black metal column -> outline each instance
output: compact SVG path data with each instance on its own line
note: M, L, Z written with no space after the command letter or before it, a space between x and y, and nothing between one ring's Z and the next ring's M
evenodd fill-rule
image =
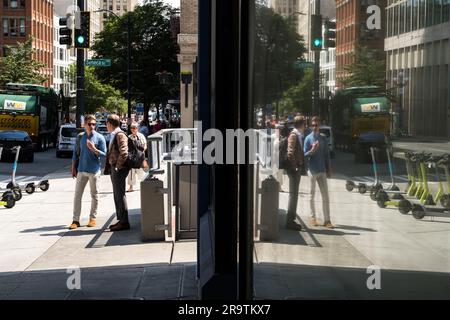
M312 111L313 115L318 115L320 107L319 101L320 79L320 55L321 51L319 50L315 50L314 53L314 72L313 93L313 109ZM321 10L320 7L320 1L322 0L315 0L315 7L314 14L319 15Z
M239 166L239 264L238 295L239 300L248 300L253 298L253 194L254 190L253 183L253 165L247 164ZM253 110L252 95L253 87L254 35L255 1L241 0L241 4L240 49L240 98L239 111L240 127L245 131L254 127L253 120ZM246 148L247 159L249 159L249 152L254 152ZM277 120L278 118L278 107L277 109Z
M84 58L85 54L84 49L77 49L77 92L76 101L77 105L76 114L76 126L81 128L81 117L84 113L84 93L85 71ZM80 11L84 11L84 0L78 0L77 4L78 4Z

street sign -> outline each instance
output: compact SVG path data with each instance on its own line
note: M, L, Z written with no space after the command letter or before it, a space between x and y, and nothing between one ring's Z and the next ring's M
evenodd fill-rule
M136 113L144 113L144 104L142 103L136 103Z
M107 67L111 66L111 59L88 59L85 64L86 66L99 67Z
M302 61L296 61L294 65L295 68L300 69L314 68L314 62Z

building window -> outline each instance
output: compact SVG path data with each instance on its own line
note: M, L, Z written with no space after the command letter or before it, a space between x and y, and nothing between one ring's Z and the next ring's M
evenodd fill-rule
M16 9L18 6L18 1L16 0L10 0L10 8Z
M9 2L8 4L9 0L3 0L3 6L4 8L8 8L9 4Z
M26 35L26 29L25 22L25 18L20 18L20 36L23 37Z
M18 35L18 23L17 19L12 19L12 18L10 19L9 32L11 37L17 37Z
M425 27L426 17L426 11L425 13L426 7L426 0L419 0L419 25L418 29L421 29Z
M442 22L448 22L450 19L450 0L443 0L442 7Z
M26 0L20 0L20 6L21 8L25 8L25 6Z

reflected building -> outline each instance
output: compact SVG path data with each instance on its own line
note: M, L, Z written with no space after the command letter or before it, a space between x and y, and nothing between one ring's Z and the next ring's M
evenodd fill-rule
M449 71L450 57L450 0L388 0L388 5L386 9L387 21L387 32L385 43L385 47L387 62L387 73L388 87L395 88L393 92L398 100L395 106L399 129L407 134L450 138L450 75Z
M381 60L385 59L384 51L385 25L385 17L384 10L386 6L386 0L336 0L336 80L336 84L338 88L343 88L342 80L349 76L345 68L353 63L355 50L357 46L363 46L370 50L374 59ZM379 28L369 28L368 19L374 15L368 12L369 6L376 6L380 14L379 19Z

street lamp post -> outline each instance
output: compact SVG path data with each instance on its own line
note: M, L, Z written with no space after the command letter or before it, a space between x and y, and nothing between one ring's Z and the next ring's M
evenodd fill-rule
M403 71L399 71L396 77L393 79L396 84L398 92L397 91L398 100L396 106L396 108L394 114L394 121L395 135L401 135L401 133L403 125L402 121L403 115L403 106L404 88L407 82L408 82L408 78L404 75Z

